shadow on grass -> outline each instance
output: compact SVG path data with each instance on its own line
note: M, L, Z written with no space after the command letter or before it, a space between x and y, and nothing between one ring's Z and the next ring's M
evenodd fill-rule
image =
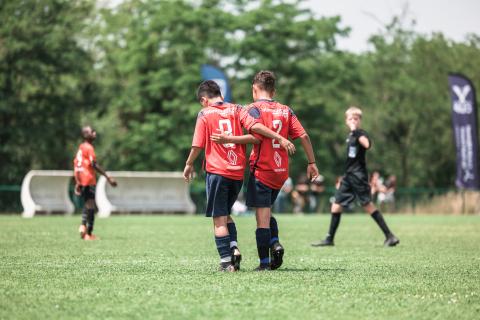
M340 268L281 268L283 269L278 269L271 272L346 272L347 270L348 269Z

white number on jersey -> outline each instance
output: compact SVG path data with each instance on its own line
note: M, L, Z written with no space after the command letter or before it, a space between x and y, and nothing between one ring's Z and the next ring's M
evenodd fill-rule
M232 125L230 119L221 119L223 120L219 120L219 128L221 133L226 133L227 135L231 135L233 134ZM222 145L226 148L234 148L235 146L235 144L231 143L227 143Z
M282 128L282 121L277 119L272 121L272 126L274 130L279 134ZM277 140L276 139L272 139L272 144L273 148L279 148L281 147Z
M76 157L76 163L77 167L82 167L82 150L78 150Z

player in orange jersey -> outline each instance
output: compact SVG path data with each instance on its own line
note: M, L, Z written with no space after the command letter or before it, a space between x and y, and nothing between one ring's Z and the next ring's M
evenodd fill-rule
M93 143L96 137L96 131L89 126L84 126L82 130L83 143L81 143L76 154L74 161L75 194L82 197L84 201L84 207L82 213L82 221L79 230L81 238L85 240L96 240L97 238L92 234L94 223L95 199L96 175L95 171L106 177L108 181L113 187L117 187L117 182L104 171L97 163Z

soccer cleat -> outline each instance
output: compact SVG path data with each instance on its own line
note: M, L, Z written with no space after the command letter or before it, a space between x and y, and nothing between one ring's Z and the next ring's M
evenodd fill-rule
M318 242L312 243L311 242L311 246L316 247L330 246L334 246L334 244L333 240L327 238Z
M236 271L234 265L230 262L221 262L218 270L221 272L234 272Z
M390 234L386 239L384 243L384 246L392 247L398 245L400 241L399 239L394 236L396 235Z
M84 239L84 238L86 234L86 226L82 224L81 226L80 224L79 230L80 238L83 239Z
M270 249L271 261L270 266L272 271L273 270L278 269L282 264L283 262L284 248L278 241L274 243L273 244Z
M254 271L269 271L271 270L271 266L268 264L261 264L256 268L255 267Z
M83 239L89 241L99 240L99 238L92 234L90 235L86 234Z
M231 261L236 271L240 270L240 264L242 257L238 247L232 247L231 250L232 250L232 254Z

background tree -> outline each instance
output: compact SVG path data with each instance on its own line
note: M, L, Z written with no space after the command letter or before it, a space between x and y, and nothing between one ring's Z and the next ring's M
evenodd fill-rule
M0 1L0 85L0 184L20 184L23 177L29 169L61 169L70 168L73 157L72 153L79 134L79 119L82 112L95 105L96 93L93 77L92 60L87 50L81 45L85 19L94 7L91 1L67 1L39 0L35 1Z
M195 91L200 81L200 66L205 63L214 64L225 70L230 78L234 101L243 104L251 103L251 79L257 71L271 68L278 76L278 100L292 106L311 136L321 172L327 179L327 185L332 185L336 176L342 172L345 150L344 110L350 105L358 105L366 111L364 126L372 135L375 147L369 154L370 168L397 175L401 186L453 187L455 158L446 75L451 71L464 72L480 88L480 37L471 34L464 42L454 42L439 34L419 35L404 17L397 18L371 39L372 49L366 53L355 54L339 50L336 43L337 38L348 36L349 29L340 26L340 17L317 17L309 9L302 9L301 1L285 2L269 0L255 1L238 0L234 1L209 0L197 1L126 0L114 8L94 6L94 2L86 0L0 1L0 171L2 184L18 184L29 169L70 169L72 157L78 142L78 127L88 122L99 130L98 155L110 170L181 170L190 146L195 120L200 107L195 99ZM302 152L298 152L291 163L292 178L297 178L305 169L305 159Z
M453 186L455 175L455 148L451 126L451 106L447 78L449 72L461 72L469 76L478 87L478 73L480 69L480 50L478 38L472 37L467 43L458 43L445 39L441 34L423 35L416 34L408 27L404 27L401 20L396 19L386 28L386 32L372 37L371 41L374 46L374 51L365 55L363 67L364 83L364 92L362 102L367 112L366 123L374 137L375 144L371 156L373 167L398 175L401 186L419 186L438 187Z

